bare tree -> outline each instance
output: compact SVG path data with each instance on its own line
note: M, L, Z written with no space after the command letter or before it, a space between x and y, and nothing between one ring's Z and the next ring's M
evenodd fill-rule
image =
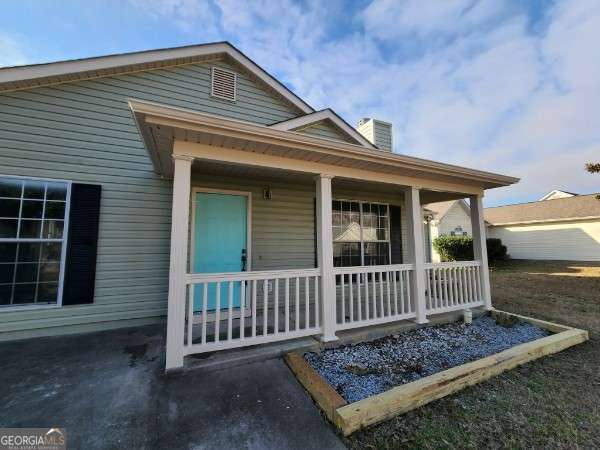
M587 163L586 166L586 170L590 173L600 173L600 163ZM600 194L598 194L597 196L596 194L596 199L600 200Z

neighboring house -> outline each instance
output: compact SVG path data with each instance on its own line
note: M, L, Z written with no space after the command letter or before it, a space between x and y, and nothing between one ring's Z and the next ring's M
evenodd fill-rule
M596 199L596 194L584 195L572 195L568 196L561 195L557 198L551 199L545 197L540 201L485 209L485 219L488 224L488 236L500 238L507 247L510 257L517 259L560 260L600 261L600 200Z
M318 112L227 42L0 69L0 339L25 338L147 324L167 319L167 368L182 367L186 355L310 336L334 341L338 331L408 319L424 324L428 315L480 306L491 307L484 235L482 200L484 190L516 183L516 178L391 153L391 125L363 118L359 132L328 108ZM425 265L423 250L422 205L458 197L471 198L476 260L453 268L443 280L469 284L460 298L432 299L426 285L432 271L443 274L445 266Z
M472 236L472 231L470 209L464 199L459 199L442 202L433 203L425 205L426 210L430 213L430 218L427 222L426 232L430 237L425 239L430 243L426 246L430 262L440 262L440 256L437 251L433 248L433 241L439 236Z
M576 196L577 194L572 193L560 190L552 190L541 198L540 201L557 199L560 198L568 198Z

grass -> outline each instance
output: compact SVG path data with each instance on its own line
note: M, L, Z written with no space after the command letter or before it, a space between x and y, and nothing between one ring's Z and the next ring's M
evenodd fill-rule
M546 357L505 373L495 378L353 435L345 441L349 447L357 449L372 449L537 448L600 448L600 263L510 261L491 268L491 277L493 304L499 309L586 329L590 332L590 341L555 355Z

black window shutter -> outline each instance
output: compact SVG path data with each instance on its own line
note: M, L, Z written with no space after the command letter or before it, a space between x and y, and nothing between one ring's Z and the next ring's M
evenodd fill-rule
M100 209L101 185L79 184L74 183L71 187L71 195L65 276L62 304L69 305L93 303L96 269L97 247Z
M402 246L401 223L401 209L399 206L389 205L390 215L390 234L391 256L391 264L399 264L403 263Z

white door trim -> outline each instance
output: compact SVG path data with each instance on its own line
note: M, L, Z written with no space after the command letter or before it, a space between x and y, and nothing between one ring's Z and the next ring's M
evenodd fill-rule
M219 189L199 186L192 186L191 205L191 210L190 247L190 258L188 264L188 273L193 273L193 264L195 256L194 252L195 248L195 233L196 197L196 193L210 193L230 195L245 196L247 199L247 222L246 226L247 232L246 241L246 252L247 254L246 271L251 271L252 267L252 191L243 191ZM249 291L246 289L246 294L244 316L249 316L251 313L251 306L249 301ZM220 314L221 320L228 318L228 310L222 310ZM207 315L207 320L214 321L215 316L212 312ZM233 312L233 318L240 318L240 310L238 310ZM197 323L202 319L199 317L194 319L194 323Z

